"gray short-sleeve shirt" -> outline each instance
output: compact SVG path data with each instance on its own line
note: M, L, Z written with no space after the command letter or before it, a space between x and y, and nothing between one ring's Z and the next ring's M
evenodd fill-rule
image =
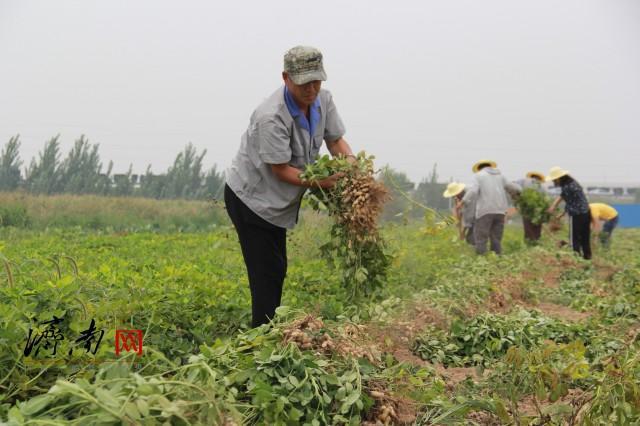
M314 162L323 141L333 142L341 138L346 131L328 90L321 89L318 96L320 103L320 119L315 129L313 137L291 115L284 100L284 85L263 102L252 114L248 128L242 137L240 148L231 165L225 172L226 182L238 197L256 214L270 223L283 228L293 228L296 222L300 202L306 188L280 181L271 170L271 164L288 164L302 170L306 164Z

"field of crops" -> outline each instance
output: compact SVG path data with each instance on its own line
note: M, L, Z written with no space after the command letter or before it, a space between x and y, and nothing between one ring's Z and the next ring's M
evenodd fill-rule
M596 252L594 262L579 260L567 249L556 248L560 235L546 235L538 248L523 245L520 226L507 229L504 256L476 257L468 246L456 240L454 228L425 232L424 224L385 225L382 231L392 264L381 289L355 299L343 285L341 271L325 261L319 248L329 240L330 225L327 218L306 210L297 229L288 235L289 266L281 310L273 325L250 330L250 295L235 231L224 224L205 231L117 230L70 227L36 230L1 228L0 250L3 260L0 289L0 423L17 424L227 424L307 425L334 424L556 424L627 425L640 423L640 251L640 232L616 229L612 249ZM117 351L116 330L140 330L144 337L141 355L132 349L133 343Z

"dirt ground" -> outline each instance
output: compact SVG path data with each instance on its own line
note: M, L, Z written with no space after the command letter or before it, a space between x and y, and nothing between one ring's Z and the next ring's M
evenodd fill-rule
M416 336L429 325L442 329L447 329L451 322L444 314L433 307L415 302L406 308L402 315L389 324L372 324L367 326L367 333L381 352L390 353L399 361L420 367L431 366L444 380L448 389L452 390L463 381L469 379L477 382L486 378L490 371L486 370L483 375L479 375L475 367L456 367L446 368L440 365L433 365L414 354L411 350L412 343ZM494 292L484 306L471 306L469 314L476 314L483 311L498 313L506 313L518 305L528 308L536 308L550 317L573 322L586 321L592 313L577 311L566 306L548 302L533 303L527 296L526 287L534 280L541 281L544 286L550 288L558 288L560 275L569 267L576 267L576 261L567 257L546 257L539 262L545 266L538 271L528 271L499 279L496 283L498 291ZM394 402L397 414L391 424L411 424L416 418L418 406L410 401L396 401ZM610 280L617 270L613 266L596 263L596 276L603 281ZM480 412L472 412L469 418L480 424L499 424L494 416ZM518 409L525 415L536 415L537 411L534 401L530 397L520 402ZM580 392L573 390L562 400L575 405L585 398ZM540 401L537 406L544 406L550 402Z

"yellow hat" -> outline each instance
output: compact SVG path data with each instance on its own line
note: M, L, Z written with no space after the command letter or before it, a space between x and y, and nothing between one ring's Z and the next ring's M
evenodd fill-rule
M549 182L560 178L564 176L569 174L569 171L563 169L559 167L552 167L549 172L549 174L546 179L547 182Z
M477 173L479 170L479 166L484 164L488 164L493 168L497 167L497 165L494 161L484 159L486 160L481 160L474 164L472 168L473 173Z
M461 193L465 188L466 187L464 183L463 183L452 182L447 185L447 189L444 191L443 196L446 198L450 198L455 196Z
M528 178L536 178L541 181L544 182L545 180L545 176L543 173L535 171L531 171L526 174L527 179Z

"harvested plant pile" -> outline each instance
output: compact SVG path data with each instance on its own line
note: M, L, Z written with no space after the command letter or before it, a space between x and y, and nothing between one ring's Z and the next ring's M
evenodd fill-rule
M332 241L321 247L323 254L341 269L343 282L351 291L351 297L364 295L381 286L385 279L390 262L390 257L385 251L384 243L378 231L377 220L388 197L388 192L384 185L374 178L373 157L360 152L353 163L342 157L334 158L323 156L314 164L308 165L301 177L304 181L319 181L337 173L345 174L332 189L313 188L309 197L311 206L317 210L326 210L334 218L335 222L331 230Z

